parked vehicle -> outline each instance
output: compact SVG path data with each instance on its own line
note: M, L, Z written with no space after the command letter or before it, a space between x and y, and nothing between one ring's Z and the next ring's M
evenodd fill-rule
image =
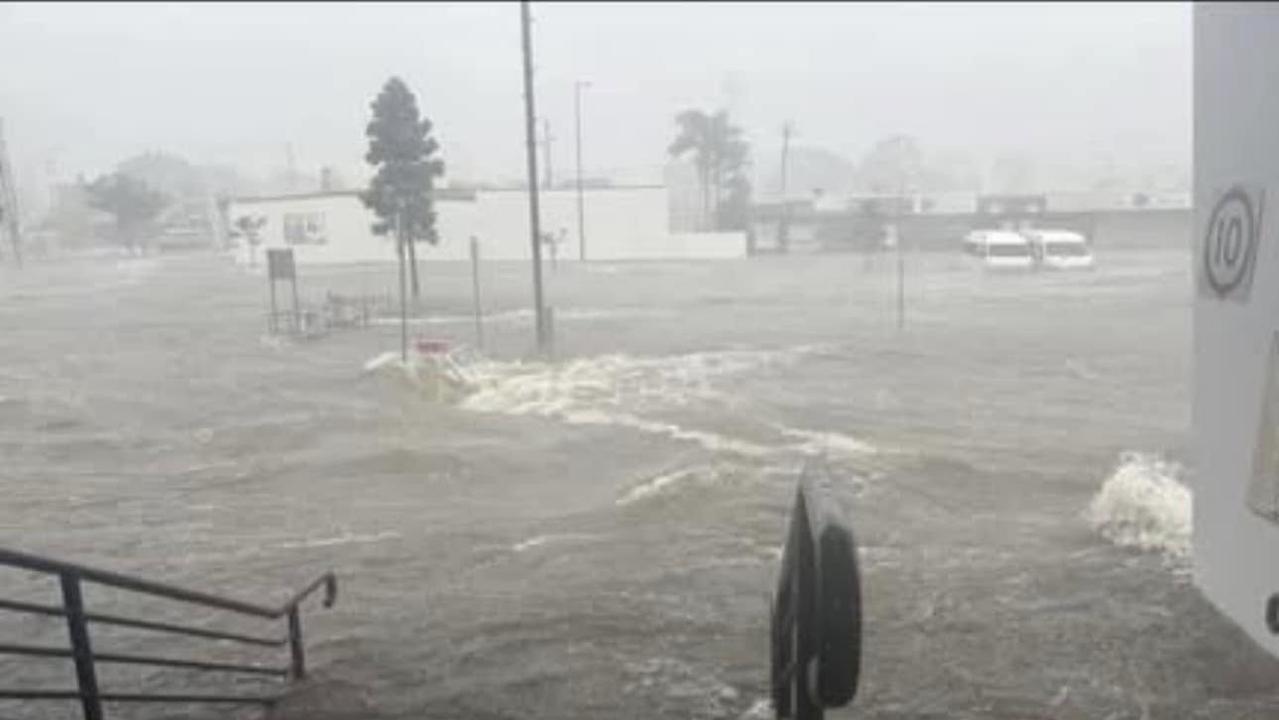
M1073 231L1057 229L1032 229L1023 232L1030 244L1037 265L1043 269L1054 270L1089 270L1095 268L1095 259L1085 237L1081 234Z
M1035 267L1035 260L1030 243L1021 233L1009 230L975 230L966 235L963 242L963 252L982 268L993 270L1028 270Z

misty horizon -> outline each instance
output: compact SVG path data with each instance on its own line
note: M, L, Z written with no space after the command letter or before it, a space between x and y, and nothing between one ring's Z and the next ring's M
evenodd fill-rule
M1028 158L1045 188L1084 186L1100 167L1146 175L1188 174L1190 142L1190 5L1035 5L533 4L537 112L552 123L552 164L567 178L573 161L573 82L592 82L583 94L584 174L621 181L659 181L678 110L727 108L751 142L757 187L776 172L782 124L791 120L797 130L792 146L856 163L875 142L898 131L914 135L930 157L984 167L1004 157ZM197 164L231 166L252 177L280 173L290 151L306 177L329 165L349 186L367 175L362 159L369 102L388 76L404 77L435 127L451 182L511 182L524 177L518 6L514 4L322 5L302 9L292 5L54 5L11 3L0 6L0 61L24 72L0 74L0 112L23 189L109 171L120 161L143 152L173 153Z

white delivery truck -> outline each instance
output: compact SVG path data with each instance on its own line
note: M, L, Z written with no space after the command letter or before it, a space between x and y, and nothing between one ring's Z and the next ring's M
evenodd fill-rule
M974 230L966 235L963 242L964 253L977 266L990 270L1027 270L1034 268L1034 259L1030 243L1021 233L1010 230Z
M1051 270L1092 270L1095 266L1095 258L1085 237L1077 232L1061 229L1027 229L1022 232L1030 244L1035 261L1040 268Z

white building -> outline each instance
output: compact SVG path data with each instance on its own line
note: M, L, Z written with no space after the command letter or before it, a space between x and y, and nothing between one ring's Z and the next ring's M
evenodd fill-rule
M396 260L392 238L373 234L374 216L361 202L355 190L231 200L226 218L232 225L243 216L264 218L257 254L266 248L292 247L299 264L389 262ZM589 188L583 191L585 254L587 260L702 259L745 257L747 248L744 232L698 233L672 231L669 192L664 185ZM435 192L436 224L440 242L437 246L418 245L420 261L467 261L471 236L479 239L482 257L489 260L517 260L531 258L528 193L522 189L442 189ZM560 260L576 260L582 257L582 244L578 234L577 195L574 189L539 190L541 232L559 240L556 251ZM235 255L240 263L249 263L249 247L240 237Z

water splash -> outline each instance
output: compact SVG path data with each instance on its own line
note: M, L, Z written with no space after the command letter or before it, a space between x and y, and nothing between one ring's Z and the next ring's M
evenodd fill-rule
M1086 518L1097 532L1118 546L1161 552L1170 559L1183 560L1189 556L1192 524L1192 493L1179 479L1183 469L1178 465L1148 454L1127 452L1121 455L1119 464L1094 497L1086 513Z
M685 427L655 415L688 409L703 409L710 405L730 405L736 402L732 394L720 388L726 381L757 370L787 366L820 349L816 346L801 346L776 350L732 350L669 356L643 357L615 354L573 360L565 364L481 362L472 368L479 389L461 402L461 408L475 412L552 418L568 424L622 427L698 445L709 451L761 458L779 451L779 445L729 436L710 430ZM820 433L774 425L773 431L798 442L781 442L780 446L787 451L814 452L829 451L845 455L872 452L869 445L837 433Z

